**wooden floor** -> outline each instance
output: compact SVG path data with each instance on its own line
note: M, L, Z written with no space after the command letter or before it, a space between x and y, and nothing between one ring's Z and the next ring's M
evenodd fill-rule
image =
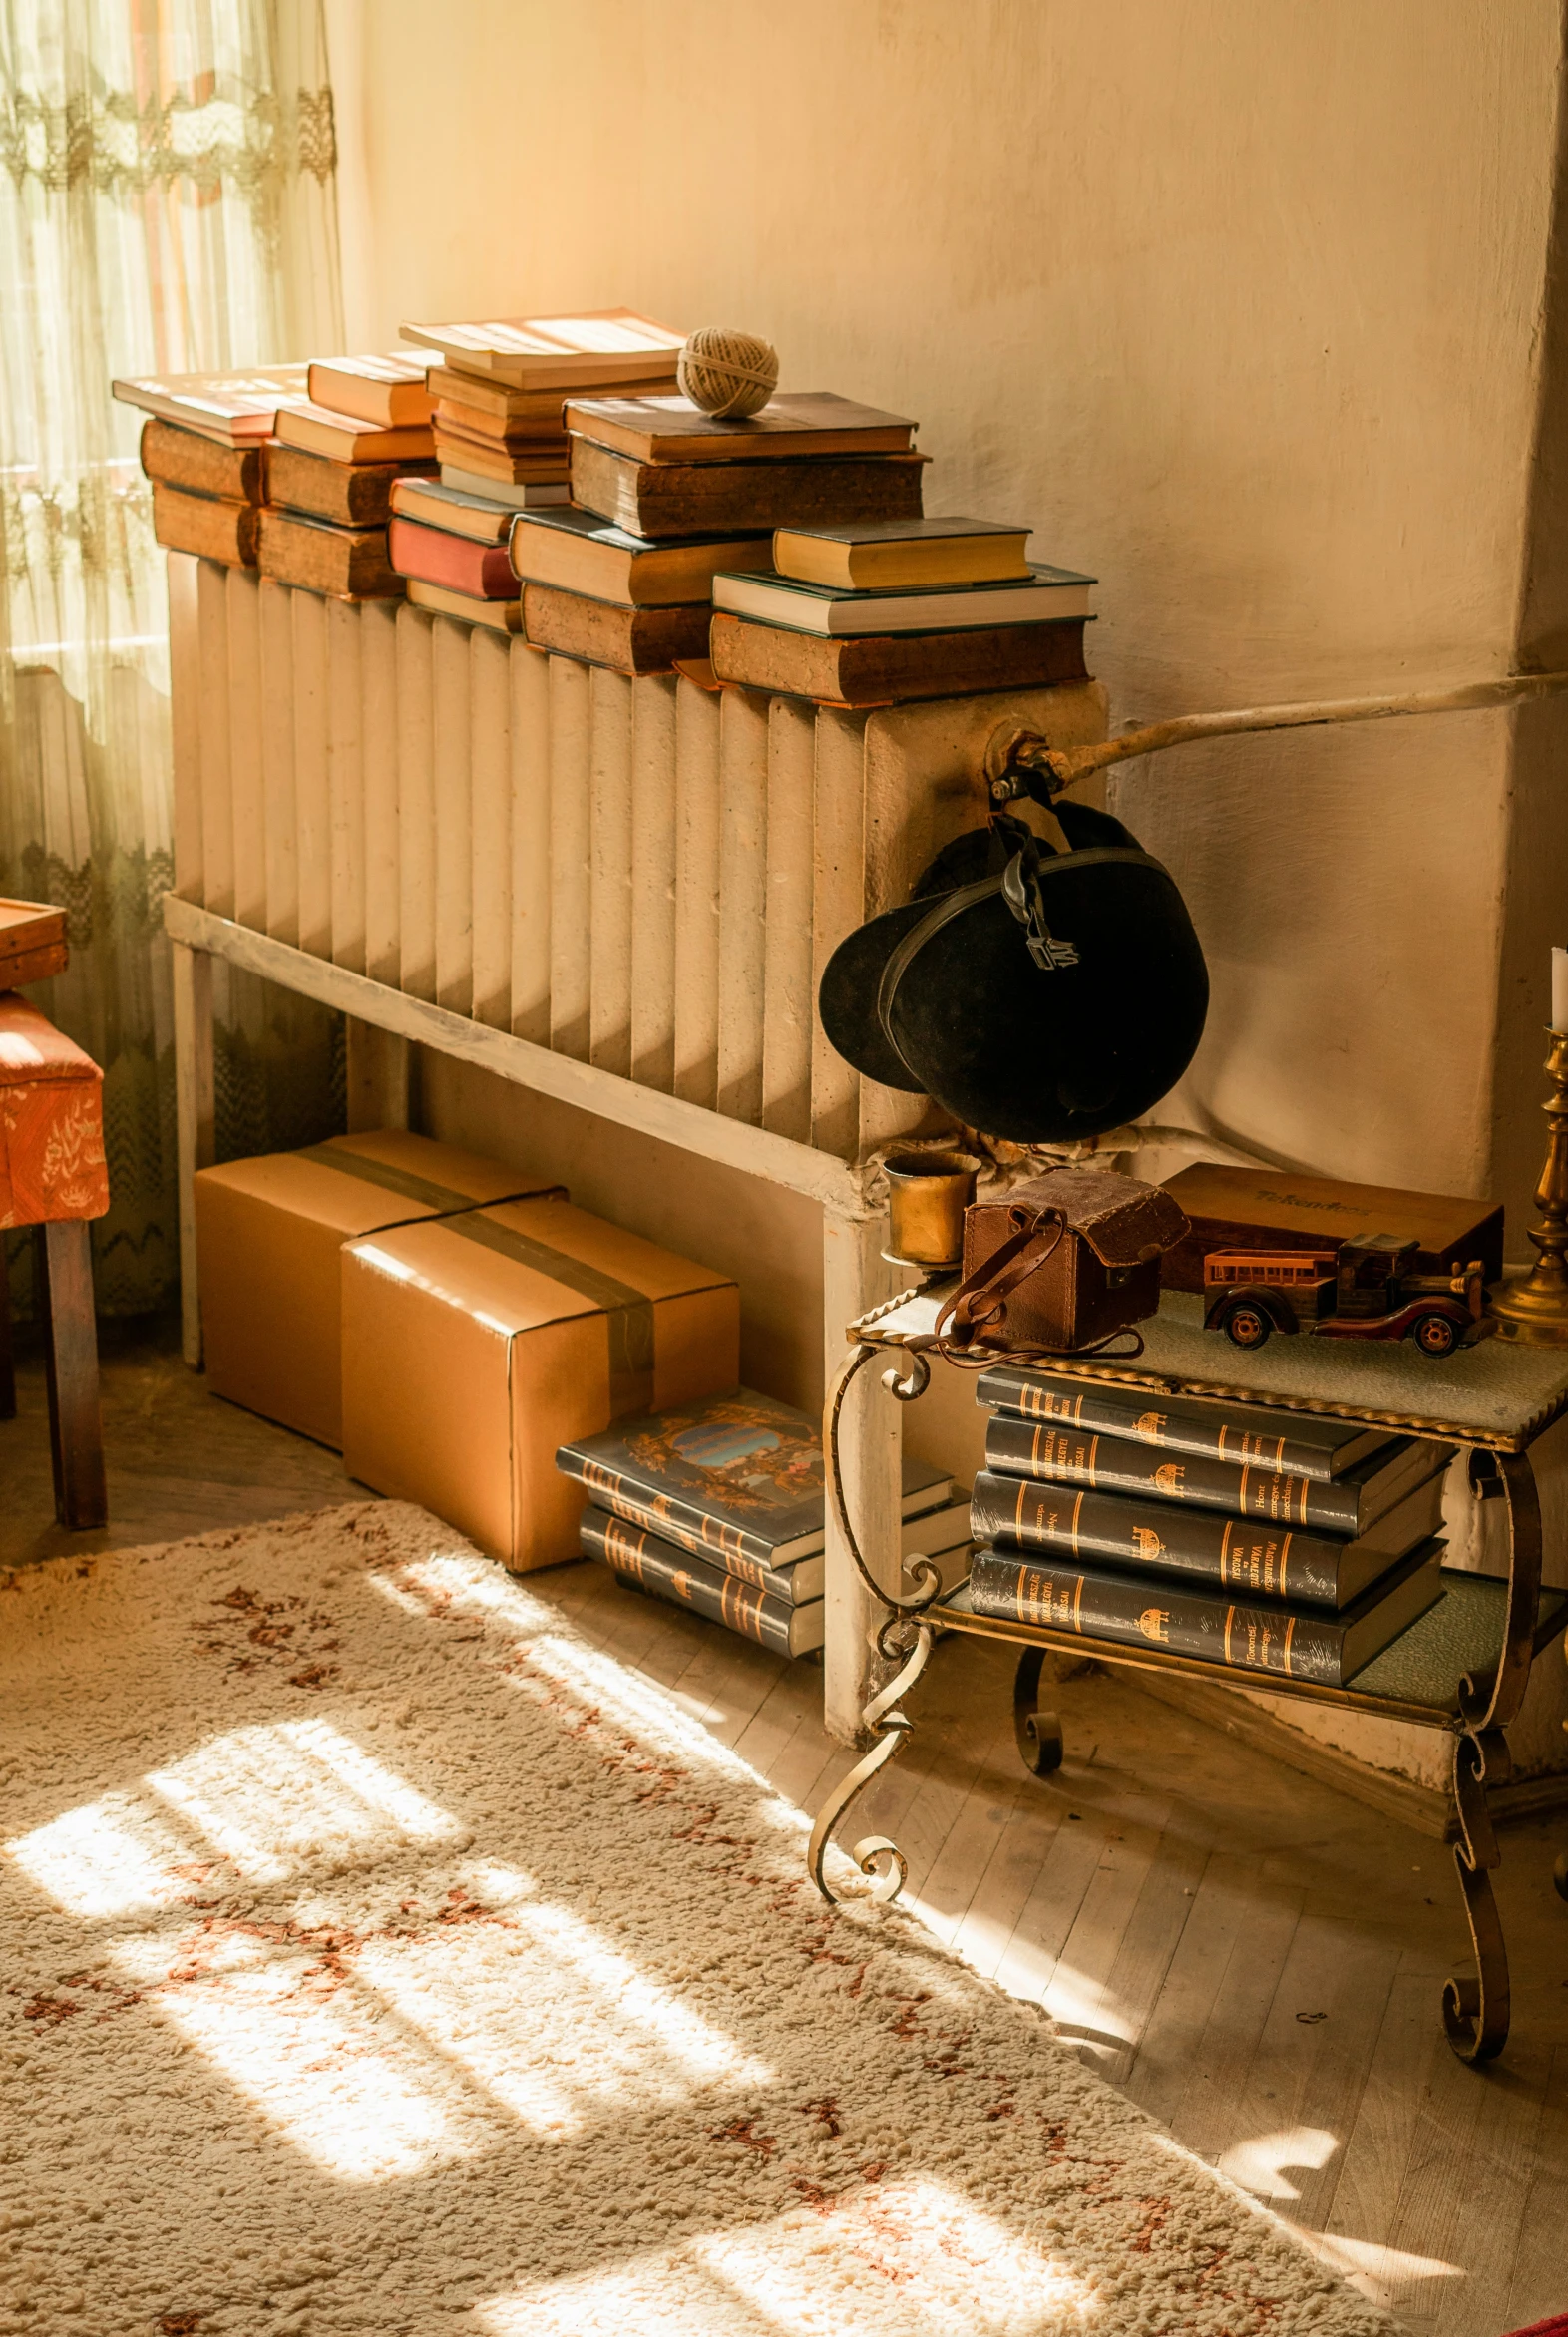
M941 1644L912 1707L919 1723L909 1749L850 1820L849 1831L895 1834L911 1860L910 1893L934 1929L981 1972L1046 2006L1086 2060L1166 2123L1179 2142L1241 2180L1423 2337L1489 2337L1568 2307L1568 1914L1549 1879L1564 1820L1525 1823L1507 1831L1498 1892L1514 1962L1514 2033L1502 2062L1479 2076L1454 2061L1439 2032L1438 1993L1465 1940L1449 1851L1097 1672L1060 1687L1068 1759L1053 1779L1030 1778L1013 1750L1006 1651L956 1637ZM19 1419L0 1425L0 1565L71 1549L153 1541L357 1496L334 1455L218 1402L180 1363L173 1337L111 1347L104 1362L111 1532L66 1538L52 1526L41 1372L24 1366ZM536 1578L603 1648L659 1683L802 1807L813 1807L848 1760L821 1733L818 1667L783 1663L581 1565Z

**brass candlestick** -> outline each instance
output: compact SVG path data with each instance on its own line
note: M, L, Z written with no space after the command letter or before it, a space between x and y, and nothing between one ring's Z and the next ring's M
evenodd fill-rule
M1507 1284L1491 1303L1501 1336L1526 1344L1568 1346L1568 1031L1552 1030L1546 1068L1553 1092L1544 1106L1549 1130L1546 1162L1534 1196L1545 1222L1527 1236L1541 1255L1533 1271Z

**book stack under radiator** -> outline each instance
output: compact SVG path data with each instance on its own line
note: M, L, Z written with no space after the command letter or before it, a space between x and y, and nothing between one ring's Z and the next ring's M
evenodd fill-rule
M624 1423L559 1450L556 1465L586 1488L589 1501L582 1522L582 1548L635 1588L701 1615L780 1654L797 1657L822 1648L824 1635L825 1473L818 1424L807 1415L753 1390L740 1390ZM936 1557L947 1585L961 1581L968 1565L969 1508L944 1472L907 1457L903 1470L903 1547L906 1563L919 1554Z
M521 588L508 558L509 534L518 513L558 508L569 501L569 445L562 410L574 392L671 389L681 335L631 310L403 327L403 335L439 360L425 359L440 480L421 491L406 489L395 496L391 557L416 604L513 633L522 622Z
M1109 1643L1151 1646L1239 1671L1343 1687L1440 1598L1442 1480L1454 1446L1309 1415L1198 1403L999 1363L980 1375L976 1394L992 1413L971 1505L976 1556L967 1596L975 1611Z
M393 485L434 469L435 454L424 362L400 353L317 361L308 368L308 401L279 411L275 447L268 456L266 509L260 521L258 563L262 573L275 581L349 599L401 597L406 586L389 560L388 535Z
M748 576L772 568L774 530L793 524L919 516L923 457L912 451L913 422L826 392L778 394L754 417L720 421L679 396L581 397L568 401L573 517L551 537L542 528L518 526L513 535L513 561L524 584L523 628L530 641L634 675L710 656L714 575L722 569Z
M1031 565L1023 559L1028 530L1012 524L962 518L917 518L783 529L775 534L771 574L721 573L715 578L711 656L717 678L851 705L1004 688L1030 688L1085 678L1083 639L1094 579L1072 571Z

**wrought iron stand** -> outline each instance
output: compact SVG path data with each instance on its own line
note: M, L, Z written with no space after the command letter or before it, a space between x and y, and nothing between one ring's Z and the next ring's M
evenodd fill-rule
M825 1898L835 1898L824 1869L828 1844L843 1815L902 1749L913 1727L903 1702L926 1668L939 1628L1021 1645L1013 1692L1015 1733L1022 1761L1036 1775L1046 1775L1063 1760L1063 1734L1058 1716L1039 1702L1045 1653L1093 1654L1097 1661L1252 1686L1443 1730L1453 1737L1454 1858L1474 1950L1475 1972L1450 1977L1443 1990L1442 2019L1452 2051L1465 2062L1486 2062L1501 2053L1510 2027L1509 1965L1490 1875L1501 1861L1487 1790L1508 1783L1512 1765L1504 1732L1519 1712L1536 1655L1562 1636L1568 1620L1568 1591L1542 1591L1541 1517L1534 1473L1525 1445L1568 1405L1568 1358L1556 1367L1563 1383L1525 1392L1534 1409L1515 1431L1479 1444L1460 1422L1409 1418L1355 1402L1298 1401L1295 1406L1468 1443L1471 1489L1506 1504L1509 1549L1506 1579L1459 1577L1479 1621L1475 1649L1442 1679L1398 1694L1328 1688L1275 1676L1218 1674L1214 1665L1154 1648L1131 1648L972 1612L964 1589L945 1596L933 1561L912 1559L913 1595L892 1593L869 1562L846 1508L837 1452L837 1425L846 1394L857 1375L890 1348L903 1354L883 1371L883 1384L901 1404L916 1400L930 1383L930 1362L909 1340L920 1336L941 1299L925 1291L907 1294L851 1326L852 1345L831 1388L824 1416L830 1491L843 1541L868 1591L886 1612L876 1646L895 1674L863 1711L872 1746L819 1811L809 1843L810 1872ZM1282 1402L1278 1393L1163 1374L1146 1360L1141 1365L1061 1363L1080 1374L1220 1400ZM893 1840L873 1834L856 1843L851 1854L879 1901L896 1898L907 1877L907 1863ZM1556 1887L1568 1899L1567 1852L1556 1864Z

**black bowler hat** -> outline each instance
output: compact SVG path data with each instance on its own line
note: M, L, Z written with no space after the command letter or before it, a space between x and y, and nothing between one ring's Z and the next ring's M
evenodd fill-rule
M1207 970L1187 909L1170 874L1114 818L1081 805L1057 804L1054 813L1071 850L1061 854L1007 815L949 846L921 877L913 900L868 922L840 944L825 970L818 1000L824 1031L837 1051L865 1076L891 1087L929 1094L965 1126L1023 1144L1087 1140L1134 1119L1169 1092L1194 1056L1209 1002Z

